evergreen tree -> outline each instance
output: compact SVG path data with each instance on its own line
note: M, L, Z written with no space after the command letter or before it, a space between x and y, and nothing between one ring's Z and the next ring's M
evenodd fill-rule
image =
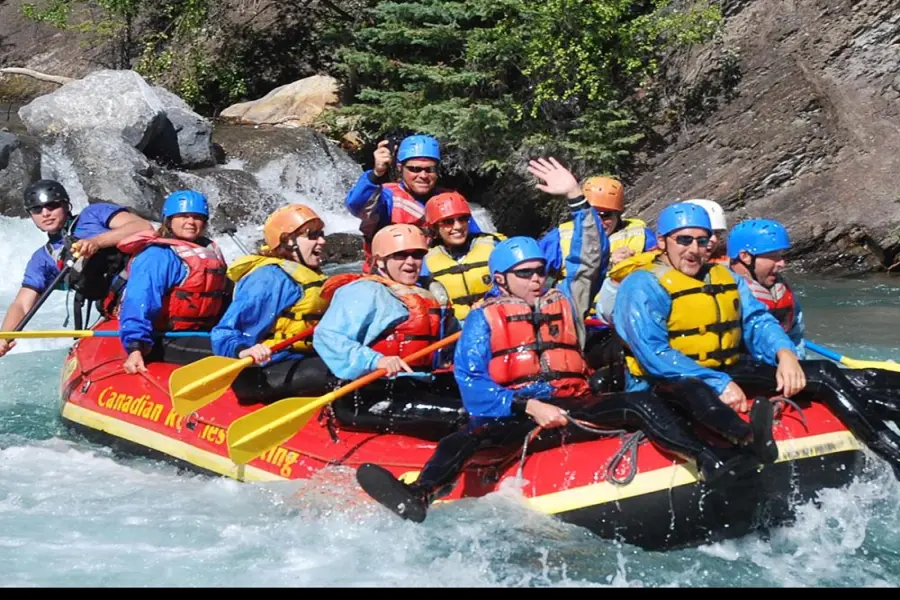
M601 170L612 171L641 137L630 96L656 72L658 56L672 48L701 41L714 32L720 20L719 12L706 1L680 8L668 0L420 0L408 2L377 2L341 53L340 73L349 84L354 100L339 113L348 119L330 121L340 129L357 129L374 140L387 132L423 132L437 136L448 150L452 167L483 173L504 168L511 155L535 146L593 164Z

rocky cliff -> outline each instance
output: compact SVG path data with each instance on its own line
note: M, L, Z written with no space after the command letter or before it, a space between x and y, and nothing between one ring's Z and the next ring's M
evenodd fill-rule
M629 185L627 195L632 211L651 220L667 202L680 198L712 198L725 206L730 224L744 218L769 217L782 221L788 228L800 264L819 272L884 271L900 259L900 13L898 0L757 0L725 2L727 20L721 39L678 60L674 68L685 89L699 89L712 70L723 68L722 56L730 56L734 87L719 94L703 119L682 120L677 128L665 133L669 146L648 160Z

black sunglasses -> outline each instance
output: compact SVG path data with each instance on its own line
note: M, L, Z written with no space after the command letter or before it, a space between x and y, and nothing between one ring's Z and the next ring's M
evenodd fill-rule
M523 279L531 279L535 275L543 278L546 274L546 266L539 266L541 267L516 269L509 272L518 278Z
M422 250L413 250L411 251L399 251L391 254L390 258L401 260L405 260L410 257L411 257L417 260L423 260L427 252L428 251Z
M468 224L471 218L468 214L463 216L451 217L438 221L438 225L443 226L453 226L455 223Z
M710 240L710 236L698 236L698 237L687 235L678 235L673 238L679 246L689 246L696 240L699 247L704 248L708 246Z
M430 174L434 174L438 172L438 166L414 166L404 165L404 168L412 173L418 173L425 172Z
M64 205L60 202L51 202L40 205L33 206L28 208L28 212L33 215L37 215L41 213L45 208L51 211L57 210Z

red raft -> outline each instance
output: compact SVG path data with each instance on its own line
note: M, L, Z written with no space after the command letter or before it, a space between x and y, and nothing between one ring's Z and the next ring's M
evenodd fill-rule
M521 448L505 456L476 456L448 495L437 502L431 512L439 511L441 503L487 495L521 470L525 500L534 509L588 529L602 537L616 539L648 549L672 549L741 536L757 528L791 521L795 504L814 498L819 490L849 484L865 460L859 442L824 405L815 402L803 407L806 427L795 410L789 406L775 427L780 453L779 460L725 487L707 487L698 480L693 463L665 454L650 442L638 445L634 465L629 452L622 452L626 437L586 437L581 441L541 448L540 438L528 445L529 453L521 461ZM230 423L258 407L239 405L231 391L184 419L173 411L168 389L169 375L177 366L151 362L147 374L129 375L122 370L125 354L117 338L91 337L77 340L66 357L61 379L61 417L67 425L112 446L175 462L191 469L245 481L267 481L310 478L328 467L356 467L368 461L382 465L406 481L413 481L435 447L434 442L402 435L339 430L335 439L322 420L314 418L292 438L245 465L237 465L229 459L225 434ZM99 323L96 330L116 330L118 322ZM617 467L609 469L617 455Z

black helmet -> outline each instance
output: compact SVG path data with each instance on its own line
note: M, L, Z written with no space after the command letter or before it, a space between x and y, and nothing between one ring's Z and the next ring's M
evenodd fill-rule
M28 186L24 193L24 206L26 210L39 206L54 202L62 202L70 205L70 199L64 187L58 182L54 180L43 179L35 182Z

